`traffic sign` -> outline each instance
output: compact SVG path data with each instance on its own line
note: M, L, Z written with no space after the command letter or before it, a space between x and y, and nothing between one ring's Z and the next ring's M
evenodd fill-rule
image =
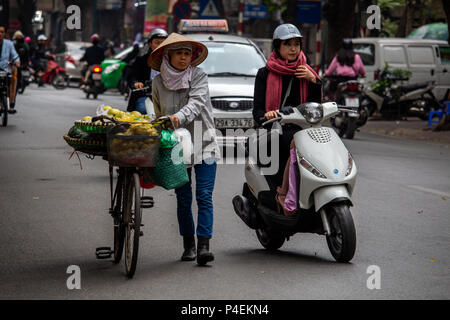
M199 17L203 19L219 18L220 14L218 10L217 0L200 0L200 4Z
M268 9L266 5L245 5L244 10L243 16L246 18L260 19L264 19L267 18Z
M297 22L300 23L304 23L319 24L321 19L321 1L319 0L310 0L308 1L297 1Z
M172 11L173 16L176 20L187 19L191 17L192 11L190 3L185 0L178 0L174 5Z

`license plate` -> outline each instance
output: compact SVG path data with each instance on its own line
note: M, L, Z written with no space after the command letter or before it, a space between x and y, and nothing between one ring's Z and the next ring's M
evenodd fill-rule
M215 124L216 128L252 128L253 126L253 119L215 119Z
M357 98L345 98L345 104L346 106L355 107L359 107L359 99Z
M22 71L22 76L27 77L31 76L30 75L30 72L28 71Z
M357 112L349 112L348 115L350 117L355 118L359 117L359 113Z
M102 75L99 73L94 73L92 77L93 77L93 80L101 80Z

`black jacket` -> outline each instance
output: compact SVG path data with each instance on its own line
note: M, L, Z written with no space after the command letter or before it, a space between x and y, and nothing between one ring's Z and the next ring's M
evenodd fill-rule
M129 76L128 81L131 87L134 88L134 83L139 82L146 83L144 82L150 80L150 76L151 70L147 63L148 58L151 53L150 49L146 54L137 57L132 65L131 70L131 72Z
M93 46L87 48L84 55L83 56L80 60L81 61L86 61L89 66L97 64L100 64L105 58L104 52L103 48L97 45L91 45Z
M261 124L260 118L263 118L266 111L265 104L267 79L269 71L265 66L264 68L259 69L255 79L254 96L253 117L256 123ZM282 92L280 104L281 105L283 101L291 78L293 78L290 94L285 102L285 106L290 106L294 107L300 105L300 80L294 76L287 76L282 76ZM309 83L308 88L308 102L321 102L321 93L322 83L319 78L315 83Z

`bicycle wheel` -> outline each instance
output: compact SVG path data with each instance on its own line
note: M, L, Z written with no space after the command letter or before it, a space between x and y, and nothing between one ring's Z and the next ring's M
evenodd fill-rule
M129 278L133 278L137 263L139 244L141 220L142 214L140 194L140 188L139 175L136 173L126 175L128 176L126 183L127 185L127 194L126 198L124 219L125 231L125 265L126 273Z
M1 120L2 126L6 127L7 126L8 116L8 104L6 96L2 96L1 98L0 96L0 106Z
M126 202L126 192L123 171L120 171L115 191L114 200L113 212L114 228L114 263L118 264L122 258L123 250L125 235L125 225L123 219L125 210L124 205Z

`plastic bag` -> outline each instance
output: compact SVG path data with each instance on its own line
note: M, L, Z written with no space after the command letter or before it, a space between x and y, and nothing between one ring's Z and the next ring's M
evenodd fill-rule
M174 131L168 130L162 130L161 133L160 144L160 148L170 148L174 147L177 143L178 141Z
M192 162L191 158L193 151L193 145L190 132L187 129L183 128L179 128L174 131L175 134L179 143L180 143L182 150L184 163L188 165Z

